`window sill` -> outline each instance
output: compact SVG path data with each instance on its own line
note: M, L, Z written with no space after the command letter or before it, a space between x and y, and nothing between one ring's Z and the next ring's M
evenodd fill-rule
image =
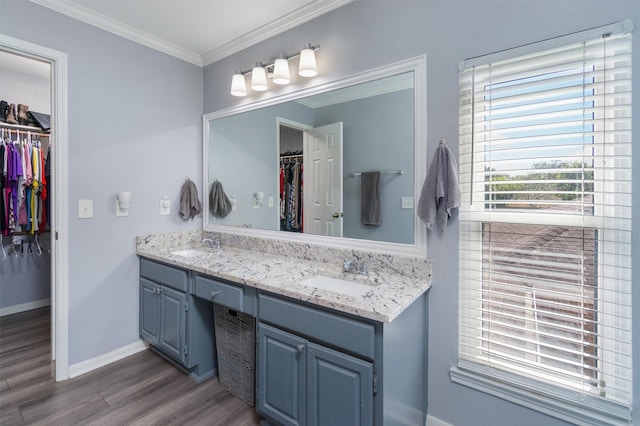
M450 370L451 381L483 392L562 420L581 425L631 425L631 414L630 409L613 403L601 404L592 404L586 400L582 402L548 392L531 390L516 382L505 378L490 376L479 371L458 366L452 366Z

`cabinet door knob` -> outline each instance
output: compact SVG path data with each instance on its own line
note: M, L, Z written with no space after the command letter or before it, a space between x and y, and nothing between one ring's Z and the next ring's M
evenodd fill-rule
M220 292L221 291L212 291L211 293L211 297L212 299L216 297Z
M303 352L305 348L305 345L301 343L297 345L296 348L298 352Z

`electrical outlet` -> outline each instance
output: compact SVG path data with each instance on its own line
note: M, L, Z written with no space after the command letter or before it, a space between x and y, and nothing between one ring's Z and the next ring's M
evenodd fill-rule
M401 208L404 209L412 209L413 207L413 197L401 197Z
M268 199L268 207L271 208L274 206L274 198L273 196L269 196Z
M232 211L235 211L237 208L237 200L236 196L231 196L230 199L231 204L232 208Z
M93 217L93 201L91 200L78 200L78 218L82 219L91 218Z

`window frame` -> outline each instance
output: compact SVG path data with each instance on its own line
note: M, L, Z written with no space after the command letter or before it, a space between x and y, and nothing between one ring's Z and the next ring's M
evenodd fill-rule
M531 408L560 419L581 424L605 423L610 424L629 424L631 420L631 403L628 405L609 400L604 400L587 392L577 393L564 388L509 372L492 368L486 365L459 358L457 365L451 367L450 376L452 381ZM461 237L466 225L472 228L466 232L474 232L481 236L483 223L501 223L540 224L567 226L576 226L576 216L560 214L527 214L519 213L516 220L510 212L486 211L483 203L476 200L460 211L461 229ZM475 66L517 57L554 48L597 38L606 33L624 33L632 31L633 23L628 20L622 22L529 45L463 61L459 66L460 71ZM602 190L594 189L594 203L597 207L592 216L581 216L581 228L592 228L600 232L607 217L600 207L604 205ZM472 170L472 187L466 190L472 194L485 193L484 170ZM482 253L482 239L474 242L476 253ZM597 265L604 261L602 250L598 250ZM475 280L482 281L482 268L476 272ZM465 279L462 263L463 259L462 254L460 260L461 280ZM484 299L480 298L475 303L482 304ZM594 176L594 182L598 181L599 176ZM598 239L597 245L605 244ZM612 279L597 277L598 280ZM464 249L461 242L461 253Z

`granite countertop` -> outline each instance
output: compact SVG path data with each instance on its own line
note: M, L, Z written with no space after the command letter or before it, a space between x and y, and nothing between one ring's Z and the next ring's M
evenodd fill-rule
M406 271L402 270L391 270L369 262L367 276L342 272L342 263L339 257L330 262L322 262L235 247L224 247L219 251L207 249L210 253L202 256L188 257L172 254L170 252L187 247L168 247L138 244L137 254L143 257L259 289L381 322L390 322L399 315L412 303L431 287L430 270L426 275L423 268L410 268ZM359 296L349 295L350 291L329 291L301 284L300 281L318 275L354 282L354 288L365 284L372 287ZM200 245L191 248L204 249Z

